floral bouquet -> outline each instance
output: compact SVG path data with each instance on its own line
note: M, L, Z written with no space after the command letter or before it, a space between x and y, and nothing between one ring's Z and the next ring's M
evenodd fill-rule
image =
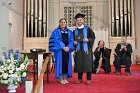
M19 55L20 55L19 51L18 50L14 51L12 50L14 49L10 49L7 54L6 50L5 52L4 50L2 57L0 61L0 84L4 86L6 86L10 84L13 84L18 86L21 82L22 84L22 78L25 78L27 75L27 66L29 65L28 58L26 55L25 59L21 59Z

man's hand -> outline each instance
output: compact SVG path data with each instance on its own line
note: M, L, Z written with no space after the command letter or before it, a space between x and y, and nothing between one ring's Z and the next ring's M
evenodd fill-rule
M126 45L124 48L125 51L127 51Z
M122 45L121 44L121 48L120 51L124 49L126 46Z
M123 45L121 45L121 50L124 49L125 46Z
M75 45L79 42L76 41L74 41L74 45Z
M124 49L126 52L127 50L127 49L125 45L121 45L121 47L120 51Z
M86 37L85 39L84 37L83 42L88 42L89 41Z

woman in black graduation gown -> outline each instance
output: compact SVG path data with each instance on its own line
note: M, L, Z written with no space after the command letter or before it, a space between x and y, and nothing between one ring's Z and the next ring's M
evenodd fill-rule
M105 47L105 44L103 40L101 40L98 42L98 46L95 50L94 54L95 58L94 63L95 66L94 71L97 75L98 74L100 70L100 67L104 69L105 73L107 73L111 72L110 63L110 53L109 49Z

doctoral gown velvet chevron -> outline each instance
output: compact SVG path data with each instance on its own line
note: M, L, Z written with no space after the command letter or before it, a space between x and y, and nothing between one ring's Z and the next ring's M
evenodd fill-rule
M74 49L74 47L73 40L74 40L72 31L71 30L66 28L64 31L64 33L67 32L67 34L64 34L60 31L63 31L59 28L57 28L52 32L49 42L49 50L53 52L54 52L55 64L55 72L56 70L55 74L56 72L55 76L58 80L59 76L59 75L63 74L68 73L67 75L68 79L70 77L72 77L72 58L71 54ZM63 47L69 47L69 49L70 49L68 53L63 51ZM68 61L69 62L64 62L64 61Z

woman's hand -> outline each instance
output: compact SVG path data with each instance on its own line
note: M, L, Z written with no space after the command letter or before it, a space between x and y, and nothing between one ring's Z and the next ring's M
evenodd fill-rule
M69 47L65 47L62 49L66 52L69 52Z
M68 48L70 47L66 47L66 52L69 52L70 49Z
M97 51L100 51L100 47L98 47Z

